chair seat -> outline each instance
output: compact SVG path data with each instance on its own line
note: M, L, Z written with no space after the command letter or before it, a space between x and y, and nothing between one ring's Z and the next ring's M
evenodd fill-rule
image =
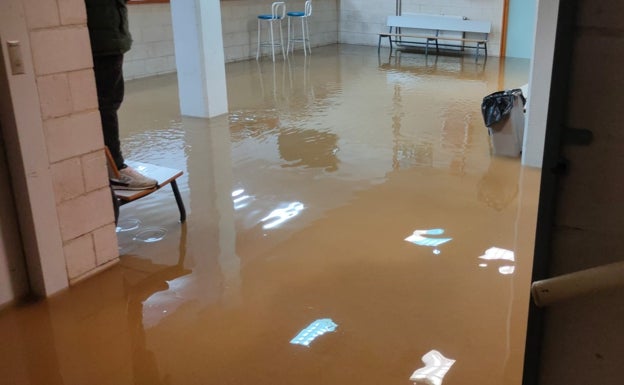
M277 19L281 19L281 17L279 16L274 16L270 14L264 14L260 15L257 15L258 19L267 20Z
M145 163L126 161L127 165L134 168L141 173L158 181L157 186L151 189L139 190L129 190L113 189L115 197L119 200L119 206L132 202L159 190L168 184L171 185L180 214L180 221L185 223L186 215L185 208L178 189L176 179L182 175L184 171L154 165Z
M305 16L305 12L299 11L292 11L287 13L287 16L296 17L303 17Z

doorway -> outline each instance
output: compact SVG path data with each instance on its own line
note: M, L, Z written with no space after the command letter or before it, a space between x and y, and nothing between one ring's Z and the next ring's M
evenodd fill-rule
M27 294L29 289L21 238L18 229L18 225L7 162L3 137L2 125L0 121L0 307L23 297Z

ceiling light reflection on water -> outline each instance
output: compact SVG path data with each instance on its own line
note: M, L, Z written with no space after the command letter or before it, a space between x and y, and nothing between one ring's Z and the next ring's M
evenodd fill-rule
M419 230L415 230L411 235L404 239L404 240L419 246L423 246L434 247L433 254L438 255L442 253L437 247L452 240L452 238L433 238L423 236L425 235L441 235L445 233L445 229L441 229L437 229Z
M272 229L277 227L296 216L306 207L300 202L292 202L283 207L281 207L274 210L268 215L261 219L260 222L267 222L263 225L263 229Z
M445 376L452 366L457 361L445 357L438 350L432 350L424 355L422 358L425 367L416 370L409 379L417 384L437 385L441 385Z
M253 199L253 197L249 195L244 194L246 190L242 189L238 189L234 191L233 190L232 195L234 208L235 210L239 210L246 207L250 204Z
M515 262L515 255L513 251L496 247L491 247L490 249L486 250L485 254L477 258L482 260L491 261L502 261ZM511 265L506 265L498 267L499 273L503 275L512 275L515 271L515 266ZM489 265L486 263L480 263L479 267L483 268Z

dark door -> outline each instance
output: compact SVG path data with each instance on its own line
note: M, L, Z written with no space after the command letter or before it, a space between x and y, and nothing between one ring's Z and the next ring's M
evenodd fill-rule
M560 6L539 207L533 280L539 280L624 260L624 91L624 30L621 22L624 18L624 2L609 0L562 0ZM539 309L531 305L525 359L524 384L572 385L583 384L620 385L624 380L624 289L612 289L576 298Z

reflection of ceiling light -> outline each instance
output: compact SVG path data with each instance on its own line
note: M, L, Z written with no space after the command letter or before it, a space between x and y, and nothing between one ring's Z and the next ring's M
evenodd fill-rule
M238 189L233 191L231 195L232 195L234 207L234 210L238 210L243 208L249 205L253 199L253 197L247 194L243 195L245 191L244 189Z
M430 229L428 230L418 230L414 231L412 235L409 236L404 240L420 246L427 246L436 247L452 240L452 238L430 238L422 236L424 235L439 235L444 234L444 229Z
M513 266L502 266L498 268L500 274L507 275L513 274L515 270L515 267Z
M263 225L263 229L270 229L274 228L278 226L297 215L304 209L304 205L300 202L292 202L286 207L273 210L271 213L259 221L264 222L274 218L274 220Z
M419 369L414 372L410 378L412 382L431 385L441 385L446 374L455 362L455 360L444 357L441 353L436 350L432 350L424 355L422 358L425 367Z
M233 200L234 205L234 209L237 210L241 209L249 205L252 199L252 197L248 195L244 195L242 196L237 198Z
M513 251L495 247L493 247L485 251L487 252L483 255L477 258L488 261L497 260L515 262L515 256ZM511 265L507 265L505 266L501 266L498 270L500 274L505 275L510 275L514 273L515 267ZM481 263L478 267L485 267L488 265L485 263Z
M484 252L486 253L478 258L488 260L502 260L515 261L514 252L509 250L504 249L495 247L493 247Z
M334 323L331 319L320 319L313 322L308 326L304 329L295 337L289 342L292 344L296 344L305 346L309 346L312 341L318 337L328 332L334 332L338 325Z

